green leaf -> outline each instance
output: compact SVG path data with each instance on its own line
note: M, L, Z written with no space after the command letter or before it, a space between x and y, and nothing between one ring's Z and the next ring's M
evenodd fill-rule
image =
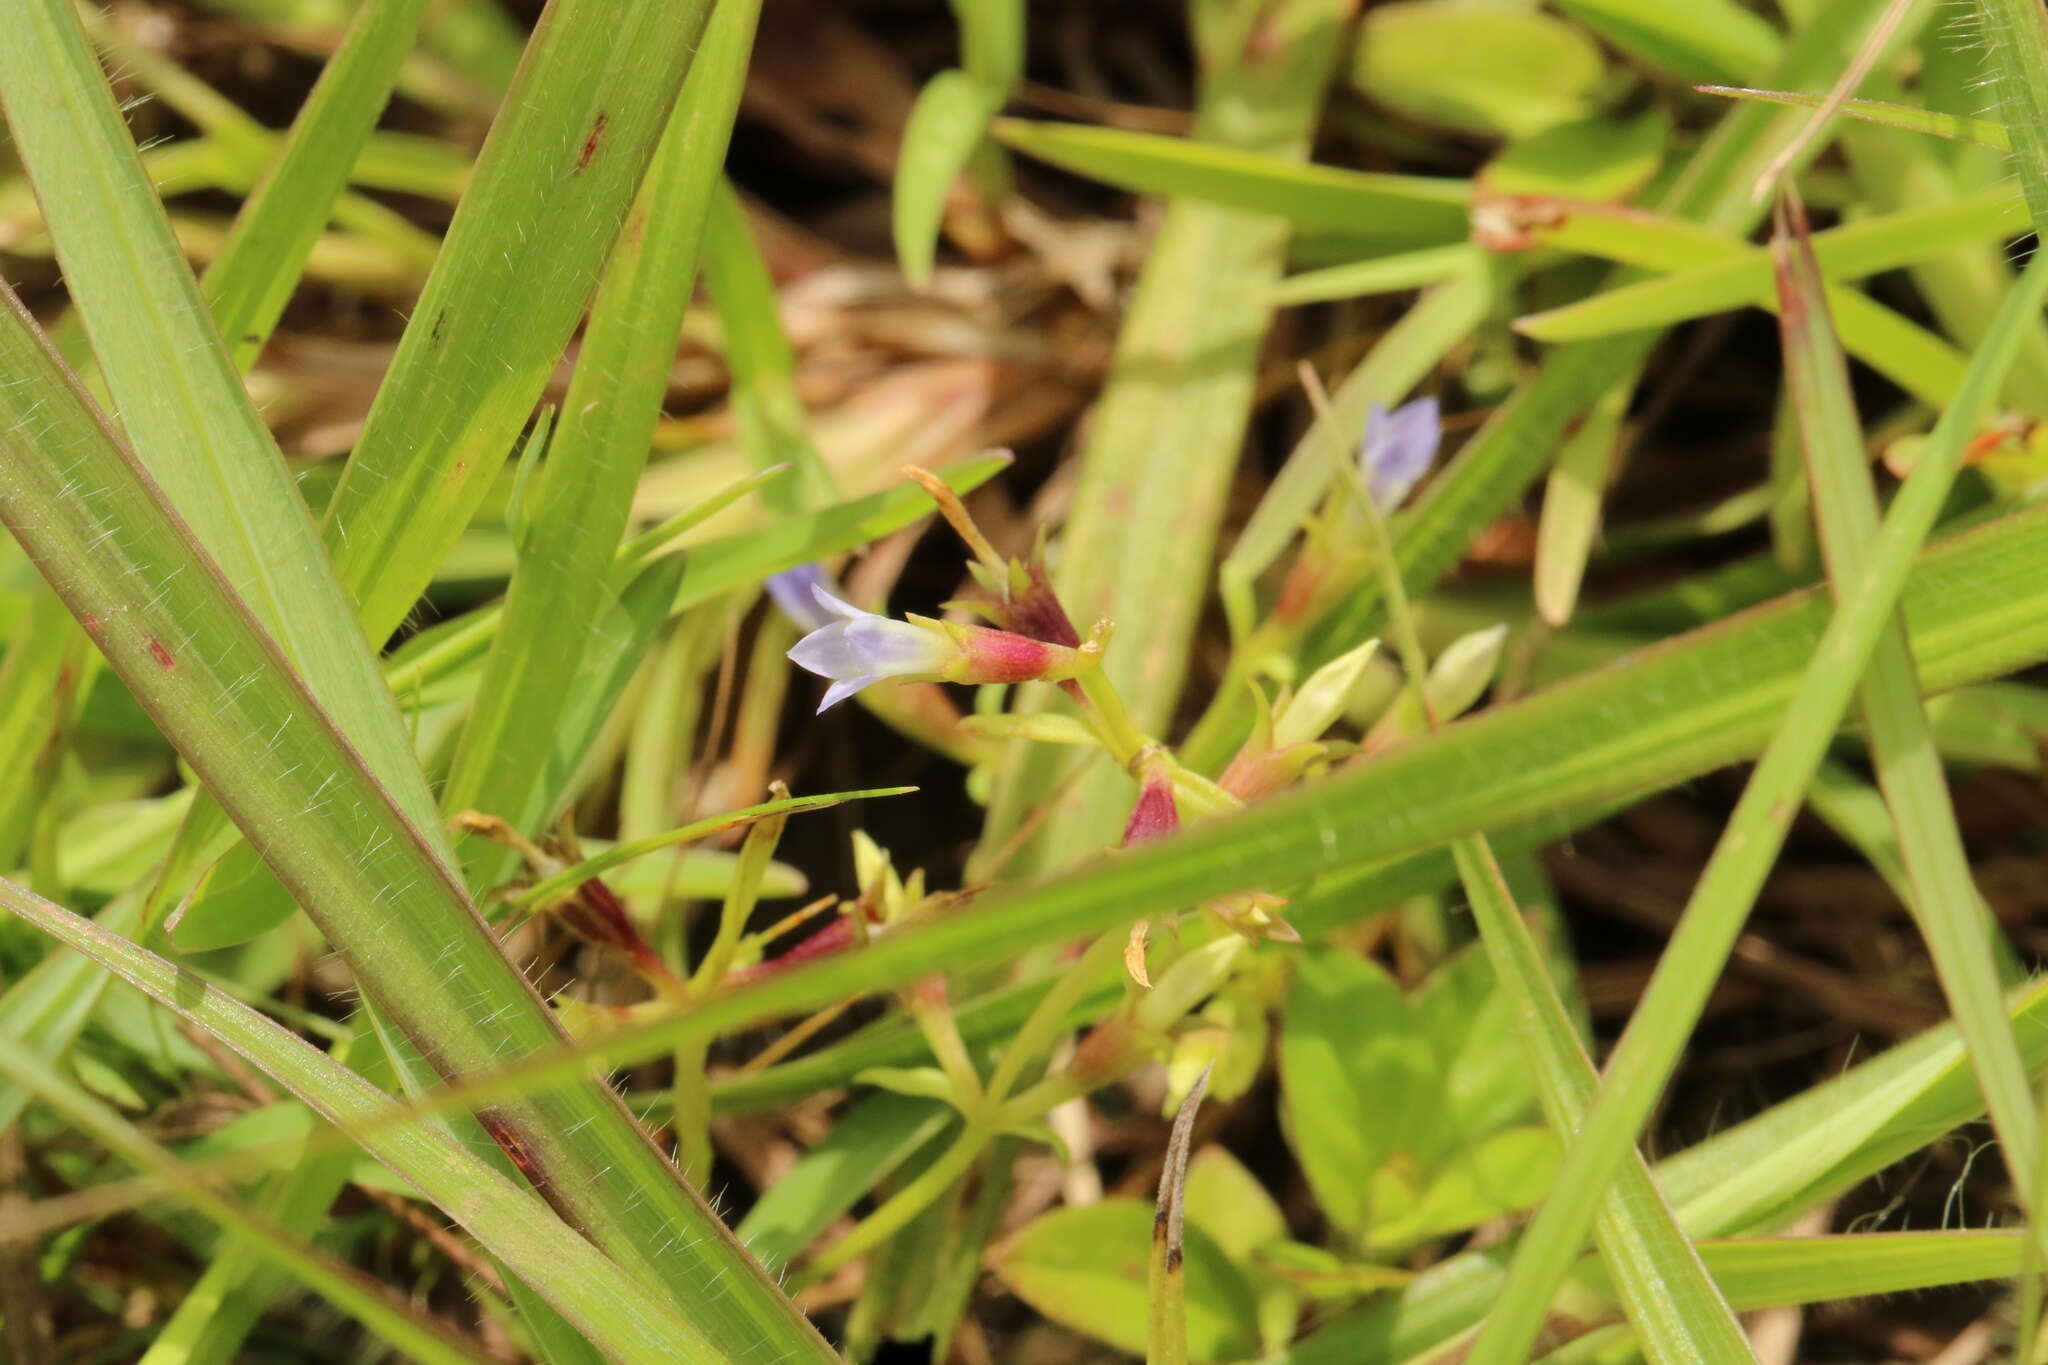
M242 372L250 368L278 321L333 204L355 172L426 11L428 0L368 0L357 12L263 178L249 196L200 283L216 326L227 342L231 361Z
M1391 1217L1374 1216L1366 1240L1369 1248L1405 1248L1434 1237L1472 1228L1491 1219L1527 1208L1542 1199L1555 1175L1562 1152L1558 1137L1543 1127L1520 1127L1492 1134L1454 1155L1422 1188L1409 1207L1389 1210Z
M778 513L795 514L832 503L838 496L835 482L809 434L804 404L794 385L795 355L781 322L775 287L742 203L728 181L722 180L713 189L706 232L705 263L707 283L717 307L727 360L732 369L734 415L742 446L758 470L786 464L792 473L765 486L762 499Z
M447 846L432 822L432 800L401 725L275 443L243 390L157 201L143 176L135 148L70 0L28 0L0 52L0 90L22 159L36 183L71 293L135 453L208 554L233 583L402 811L425 829L431 847Z
M1472 0L1408 0L1372 7L1365 15L1349 79L1359 91L1403 115L1463 132L1524 138L1596 113L1606 66L1598 45L1576 27L1543 13Z
M1305 164L1299 160L1224 144L1116 129L997 118L991 126L994 135L1011 149L1135 193L1181 196L1285 220L1297 226L1337 229L1371 240L1411 247L1463 241L1471 186L1465 181L1369 173Z
M2012 145L2013 163L2032 214L2037 234L2048 235L2048 19L2034 0L1979 0L1971 7L1981 18L1987 54L1986 73Z
M1035 1219L1006 1243L998 1253L996 1271L1012 1291L1050 1319L1130 1353L1142 1355L1146 1348L1147 1266L1154 1210L1136 1199L1110 1199L1092 1205L1059 1209ZM1259 1343L1255 1297L1247 1282L1200 1226L1185 1227L1185 1298L1189 1360L1200 1362L1239 1360L1257 1351Z
M529 986L497 949L445 860L336 730L331 717L169 510L132 456L119 447L12 299L0 315L0 363L15 381L0 391L0 511L121 674L275 872L353 967L363 988L418 1038L444 1076L488 1069L509 1056L553 1049L562 1038ZM586 1080L499 1106L495 1119L553 1181L562 1204L611 1252L657 1281L685 1285L723 1274L730 1291L705 1307L706 1323L739 1352L823 1347L786 1301L716 1229L721 1226L599 1085Z
M1624 285L1570 305L1517 319L1516 330L1545 341L1563 341L1596 338L1680 321L1738 307L1774 304L1768 252L1731 243L1706 249L1713 256L1660 278ZM1832 281L1852 280L1929 259L1963 244L2007 239L2028 229L2025 202L2002 186L1950 202L1883 215L1815 233L1814 246L1823 274ZM1634 229L1639 237L1649 228L1639 222Z
M983 139L989 122L1007 99L1007 89L993 86L964 70L947 70L933 77L919 94L906 124L892 191L892 227L898 260L905 277L917 288L927 287L931 279L937 238L949 193Z
M1961 457L2017 353L2019 340L2048 287L2048 262L2039 262L2011 294L1990 339L1973 360L1964 391L1944 413L1927 452L1893 503L1870 556L1871 571L1844 588L1843 598L1691 898L1687 910L1606 1070L1602 1092L1572 1145L1556 1187L1521 1243L1499 1302L1474 1345L1473 1365L1502 1365L1525 1358L1550 1300L1616 1171L1631 1155L1635 1138L1695 1023L1825 748L1896 604L1913 556L1940 512Z
M18 1043L0 1037L0 1074L31 1090L82 1131L180 1192L180 1197L213 1220L262 1246L267 1256L362 1323L388 1344L425 1365L475 1365L484 1359L439 1326L434 1318L394 1299L388 1292L205 1185L179 1183L179 1161L112 1111L70 1084Z
M2016 1188L2031 1208L2039 1125L2026 1068L2004 1010L1992 942L2001 932L1977 892L1907 645L1902 618L1894 616L1878 638L1860 694L1879 782L1892 815L1913 893L1909 901L1929 945L1945 996L1967 1044ZM1821 276L1807 237L1803 208L1782 200L1771 246L1777 271L1788 391L1797 417L1824 557L1837 600L1848 600L1860 580L1875 573L1880 509L1842 353L1822 297ZM2022 314L2020 327L2036 321Z
M519 535L519 555L501 619L441 794L444 811L486 808L530 834L555 815L630 672L668 614L684 566L680 559L643 571L627 585L614 584L615 556L657 421L697 268L698 249L730 135L759 10L753 0L730 0L716 8L597 293L536 499L539 509ZM511 852L472 837L463 849L474 891L484 891L510 874Z
M1642 188L1659 169L1671 136L1670 118L1661 109L1652 108L1630 118L1594 118L1562 124L1511 144L1484 167L1478 179L1489 193L1516 195L1554 195L1586 200L1625 200Z
M663 1296L596 1250L532 1193L491 1168L438 1124L394 1117L392 1097L289 1031L133 944L9 883L0 880L0 906L75 949L93 963L219 1037L441 1206L598 1343L626 1360L720 1360ZM33 1087L38 1077L15 1045L0 1039L10 1076ZM160 1172L172 1191L203 1192L206 1188L173 1162Z
M887 1094L865 1097L836 1119L828 1133L763 1191L734 1233L766 1267L785 1267L836 1220L920 1150L935 1153L955 1119L951 1108Z
M2000 150L2010 150L2010 138L2004 125L1995 122L1867 99L1849 99L1841 107L1841 113L1876 124L1952 139L1972 142ZM1825 95L1704 85L1701 92L1743 100L1771 102L1805 108L1819 108L1826 99Z
M1675 5L1663 0L1558 0L1557 7L1629 55L1689 82L1749 79L1770 71L1782 57L1782 39L1769 22L1736 0L1703 0Z
M1442 1140L1435 1052L1397 984L1377 965L1340 948L1305 950L1288 994L1280 1052L1280 1072L1287 1136L1322 1210L1340 1228L1354 1237L1363 1236L1374 1221L1371 1196L1374 1175L1399 1153L1411 1157Z
M403 620L488 490L583 311L656 145L703 32L709 0L662 0L621 11L607 0L556 0L519 70L341 480L324 521L337 570L360 609L364 635L381 644Z
M1452 1142L1463 1142L1490 1134L1535 1112L1536 1078L1515 1044L1515 999L1498 986L1493 966L1482 945L1476 943L1459 950L1424 981L1412 1000L1414 1011L1435 1052L1445 1118L1444 1133Z

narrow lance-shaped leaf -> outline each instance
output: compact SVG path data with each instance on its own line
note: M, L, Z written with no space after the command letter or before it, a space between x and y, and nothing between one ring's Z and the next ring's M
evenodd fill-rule
M728 141L758 14L758 0L724 0L716 9L596 298L554 438L535 490L499 632L479 679L476 698L441 795L449 814L482 805L528 834L551 817L581 757L561 745L562 714L572 698L581 698L600 723L617 693L601 684L615 653L604 642L633 636L616 628L626 615L615 597L613 561L661 407L697 268L697 248ZM487 891L509 872L510 851L472 839L465 850L475 892ZM666 616L665 602L656 605L655 622Z
M2000 932L1977 893L1919 690L1902 619L1895 614L1879 636L1860 694L1881 787L1892 815L1913 894L1909 902L1926 936L1952 1013L1968 1046L2016 1188L2031 1207L2034 1198L2032 1162L2040 1134L2027 1072L2005 1012L1991 936ZM1836 342L1807 235L1804 211L1788 188L1779 201L1773 232L1788 387L1798 420L1824 557L1838 599L1872 569L1880 514L1842 353Z
M604 1348L621 1359L647 1362L718 1359L661 1293L604 1256L566 1225L534 1193L497 1172L438 1125L396 1116L393 1098L301 1038L159 956L0 879L0 906L216 1036L361 1144L364 1149L444 1209Z
M257 1242L274 1261L356 1319L396 1350L428 1365L478 1365L484 1358L440 1328L433 1318L395 1301L379 1286L206 1185L178 1182L178 1159L13 1040L0 1037L0 1075L30 1089L62 1117L135 1166L159 1176L186 1201L225 1228Z
M539 998L499 952L451 871L369 773L182 525L165 510L147 476L97 419L17 303L0 315L0 371L15 377L0 399L0 515L266 861L357 973L358 980L445 1076L489 1070L508 1057L558 1049L563 1039ZM485 1117L505 1145L607 1251L681 1293L721 1276L727 1292L702 1304L707 1332L738 1359L824 1348L810 1328L754 1266L607 1091L588 1078L504 1102Z
M710 0L662 0L621 8L609 0L553 0L544 14L446 237L446 241L327 511L327 534L341 578L360 608L365 634L380 644L399 625L484 496L574 329L653 152L704 28Z
M447 843L433 823L434 802L291 476L241 384L184 261L70 0L22 0L11 8L9 41L0 44L0 100L47 217L70 290L135 453L208 553L279 644L400 808L438 849Z
M2006 304L1991 337L1975 356L1963 395L1945 411L1925 454L1888 513L1865 576L1842 586L1842 602L1751 779L1605 1072L1602 1094L1567 1154L1555 1188L1523 1239L1501 1297L1473 1349L1474 1365L1505 1365L1525 1359L1552 1296L1583 1239L1594 1210L1660 1093L1788 830L1802 794L1895 606L1915 552L1938 516L1965 450L2016 354L2023 327L2038 310L2048 279L2048 261L2036 261Z
M1595 1232L1602 1254L1652 1362L1753 1359L1742 1330L1664 1201L1639 1153L1633 1154L1601 1205ZM1565 1139L1581 1124L1600 1082L1483 835L1457 842L1453 853L1499 988L1513 1000L1519 1035L1551 1127Z

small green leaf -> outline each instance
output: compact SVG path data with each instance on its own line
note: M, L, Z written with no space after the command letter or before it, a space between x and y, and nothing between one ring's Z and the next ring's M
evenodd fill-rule
M1562 1152L1556 1136L1544 1127L1534 1126L1507 1129L1456 1155L1423 1189L1412 1207L1388 1221L1372 1224L1367 1245L1382 1248L1407 1247L1436 1236L1473 1228L1488 1220L1532 1206L1543 1197L1556 1173Z
M1436 1054L1397 984L1383 969L1349 951L1324 947L1304 953L1288 996L1279 1060L1286 1131L1304 1174L1333 1223L1356 1236L1368 1227L1371 1180L1395 1152L1413 1152L1435 1133L1439 1120Z
M1482 171L1480 179L1489 192L1517 195L1554 195L1586 200L1624 200L1644 186L1659 169L1671 135L1671 120L1662 110L1654 107L1632 118L1592 118L1559 125L1511 144Z
M1031 1222L997 1254L996 1271L1018 1296L1053 1320L1132 1354L1146 1350L1147 1266L1155 1210L1135 1199L1113 1199L1089 1206L1062 1208ZM1257 1306L1250 1285L1205 1231L1192 1225L1185 1228L1186 1312L1189 1359L1210 1362L1242 1359L1258 1350Z
M906 123L893 190L893 233L898 259L905 277L920 289L930 284L937 237L950 191L986 132L988 122L1003 104L1006 94L962 70L946 70L933 77L921 91Z
M1770 23L1737 0L1557 0L1557 7L1629 55L1690 81L1756 78L1773 69L1782 57L1783 43Z
M1535 1079L1515 1036L1516 1020L1511 998L1498 987L1493 967L1482 944L1474 943L1452 955L1428 977L1412 998L1412 1007L1437 1054L1445 1117L1444 1129L1456 1140L1467 1142L1529 1117L1536 1107Z
M1410 246L1459 242L1466 236L1470 184L1461 180L1368 173L1302 163L1286 157L1178 137L1078 125L997 118L990 127L996 138L1014 150L1136 193L1178 195L1283 218L1297 226L1335 229Z
M1361 92L1400 114L1465 132L1526 138L1595 112L1606 66L1598 45L1577 28L1548 15L1469 0L1412 0L1371 8L1363 22L1350 80Z

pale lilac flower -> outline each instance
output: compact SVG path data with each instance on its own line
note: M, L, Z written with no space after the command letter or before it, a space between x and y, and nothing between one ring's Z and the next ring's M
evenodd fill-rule
M775 605L790 622L806 631L814 631L826 626L837 618L820 606L813 594L814 589L838 596L840 591L836 582L819 563L811 562L771 575L765 580L764 587Z
M1360 470L1375 506L1385 514L1397 509L1434 460L1440 437L1440 412L1437 400L1429 396L1411 401L1390 412L1375 402L1359 449Z
M871 684L890 678L939 677L960 652L940 631L865 612L833 596L814 582L809 590L826 623L805 636L788 653L789 658L803 668L833 681L818 709L820 713Z

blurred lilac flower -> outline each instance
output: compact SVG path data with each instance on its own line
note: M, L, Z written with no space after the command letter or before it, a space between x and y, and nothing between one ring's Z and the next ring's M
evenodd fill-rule
M1437 400L1429 396L1411 401L1390 412L1377 403L1373 404L1360 449L1360 471L1375 506L1386 514L1397 509L1434 460L1440 437L1440 412Z
M835 580L819 563L811 562L768 576L764 585L775 605L789 621L805 631L814 631L829 625L836 617L820 606L813 594L814 590L821 590L837 598L840 590Z
M960 651L941 631L861 611L812 582L809 589L820 624L788 651L788 657L800 666L833 682L818 709L820 713L869 685L893 677L934 677L942 674Z

